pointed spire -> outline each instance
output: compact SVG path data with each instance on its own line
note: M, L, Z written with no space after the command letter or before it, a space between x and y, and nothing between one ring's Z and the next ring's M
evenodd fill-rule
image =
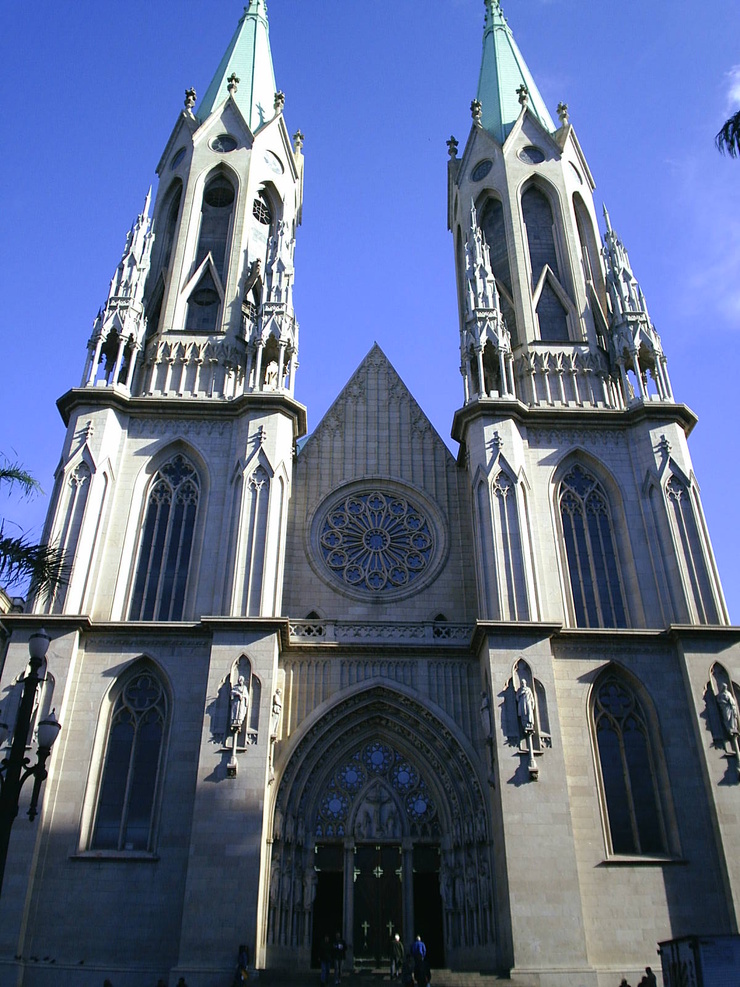
M486 14L483 43L483 50L477 97L482 107L482 126L503 144L522 109L520 94L526 92L526 106L549 132L553 132L557 129L529 70L520 52L505 18L499 0L485 0Z
M230 95L237 104L253 133L265 122L273 117L276 86L269 37L269 30L265 0L249 0L229 45L198 109L197 117L202 122Z

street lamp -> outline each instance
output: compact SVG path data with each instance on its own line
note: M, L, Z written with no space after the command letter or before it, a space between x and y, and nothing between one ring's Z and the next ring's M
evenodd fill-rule
M35 778L28 814L31 821L35 818L42 783L47 776L46 763L61 727L52 710L51 714L39 722L37 730L37 763L29 767L30 758L25 753L38 686L40 682L39 671L44 661L51 640L43 629L31 634L28 645L30 658L29 669L24 679L22 698L18 709L10 752L0 763L0 890L1 894L12 827L18 812L21 788L29 777ZM8 725L0 722L0 744L8 734Z

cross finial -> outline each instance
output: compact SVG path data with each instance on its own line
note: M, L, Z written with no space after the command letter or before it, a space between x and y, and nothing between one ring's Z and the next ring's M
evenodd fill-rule
M523 82L516 91L520 105L524 107L528 104L529 98L529 91L527 86Z
M569 123L568 104L561 101L558 103L557 110L559 120L563 126Z
M237 91L238 85L240 82L240 80L233 71L231 75L227 81L227 87L229 94L233 96Z
M482 117L482 103L477 99L475 99L470 103L471 115L475 125L480 125Z
M275 93L274 102L274 108L276 113L279 113L283 111L285 104L285 95L283 91L279 91Z
M186 109L192 111L192 109L195 104L197 97L196 90L191 87L185 91L185 100L184 104Z
M297 152L299 150L303 147L304 139L304 134L298 129L293 136L294 148Z
M446 143L448 148L448 152L451 159L455 159L457 156L458 146L458 142L453 135Z

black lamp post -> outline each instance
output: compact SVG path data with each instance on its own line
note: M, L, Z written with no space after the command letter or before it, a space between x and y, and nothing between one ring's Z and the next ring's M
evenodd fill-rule
M14 728L10 754L0 762L0 890L1 894L12 827L18 812L21 788L29 777L35 778L28 814L31 821L35 818L42 783L47 776L46 763L61 726L52 711L48 717L40 721L37 728L37 763L29 767L30 758L25 754L37 690L40 682L39 671L45 658L51 640L43 629L31 635L28 646L30 658L29 669L24 679L22 696ZM6 738L8 725L0 722L0 742Z

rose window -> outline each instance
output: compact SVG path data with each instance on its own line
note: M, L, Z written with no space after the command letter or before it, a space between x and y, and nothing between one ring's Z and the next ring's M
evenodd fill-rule
M319 541L324 562L335 577L351 587L377 592L405 588L430 566L434 551L434 536L432 527L426 515L405 498L377 492L351 495L329 511L320 530Z

